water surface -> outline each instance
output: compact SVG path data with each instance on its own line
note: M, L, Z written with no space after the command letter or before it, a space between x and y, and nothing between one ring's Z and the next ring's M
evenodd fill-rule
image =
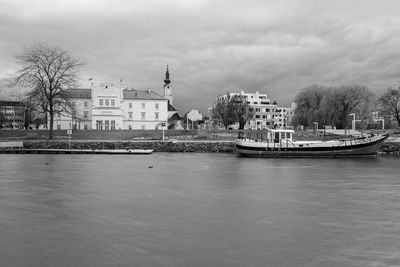
M0 155L0 266L252 266L400 266L400 158L352 159L254 159L237 157L231 154L156 153L147 155Z

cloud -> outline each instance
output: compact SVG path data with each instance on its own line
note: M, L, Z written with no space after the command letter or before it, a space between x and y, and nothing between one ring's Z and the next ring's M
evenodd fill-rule
M88 86L87 78L92 77L97 81L118 82L122 76L128 87L151 88L161 93L166 64L169 63L174 95L174 105L184 113L192 108L205 112L218 94L241 89L251 92L259 91L265 93L282 104L289 105L300 88L316 83L327 84L361 83L367 84L374 90L378 91L390 86L397 86L400 81L399 71L400 19L400 5L395 1L356 0L352 1L288 0L271 1L253 0L244 1L234 0L172 0L168 1L154 0L116 1L82 0L0 0L0 32L3 40L0 46L0 77L11 75L18 67L14 58L21 48L40 41L60 46L88 63L82 69L82 87Z

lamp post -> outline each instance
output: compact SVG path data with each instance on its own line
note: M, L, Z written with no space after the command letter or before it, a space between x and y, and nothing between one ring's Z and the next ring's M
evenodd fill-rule
M161 123L162 131L162 140L164 143L165 139L165 129L166 123L164 122Z

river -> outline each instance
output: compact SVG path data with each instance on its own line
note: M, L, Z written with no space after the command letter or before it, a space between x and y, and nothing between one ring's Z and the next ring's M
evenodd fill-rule
M199 266L368 266L400 266L400 158L378 156L374 159L258 159L237 157L233 154L189 153L156 153L147 155L0 155L0 258L1 266Z

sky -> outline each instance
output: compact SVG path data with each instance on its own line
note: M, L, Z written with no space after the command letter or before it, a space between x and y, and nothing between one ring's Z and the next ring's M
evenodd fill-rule
M19 67L14 57L24 48L40 42L60 47L86 63L80 70L79 88L89 88L89 78L93 78L95 83L110 82L118 85L121 77L126 87L140 89L148 88L163 95L163 83L167 63L169 67L175 107L183 114L195 108L205 114L217 95L229 92L255 92L266 93L270 99L275 100L282 106L289 106L301 89L313 84L333 85L354 84L366 85L378 96L389 87L400 87L400 1L396 0L185 0L0 0L0 87L4 86L6 80L13 76Z

